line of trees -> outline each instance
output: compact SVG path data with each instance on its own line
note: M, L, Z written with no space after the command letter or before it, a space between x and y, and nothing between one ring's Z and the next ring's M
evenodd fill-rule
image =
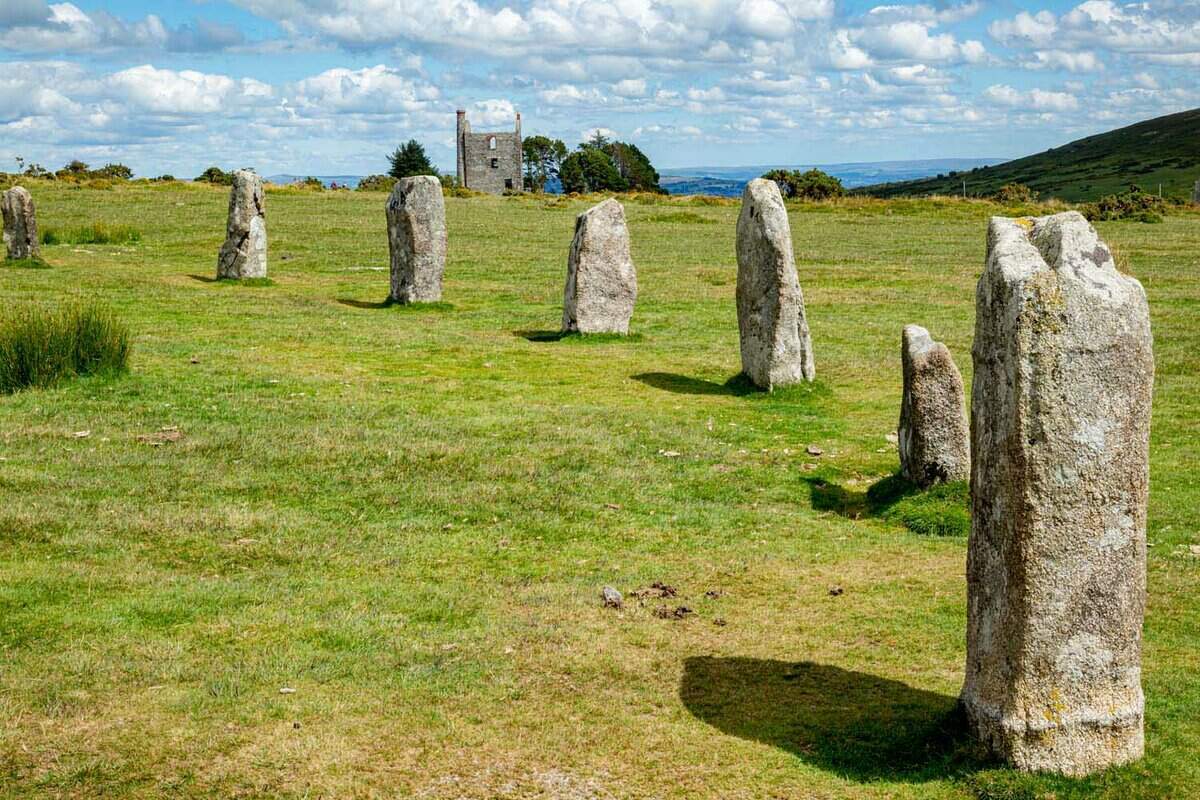
M542 193L551 181L558 179L564 193L618 192L635 191L665 193L659 184L659 176L648 157L634 144L612 140L598 132L586 142L579 144L575 152L570 152L561 140L540 136L529 137L523 140L524 184L527 190Z
M102 179L121 181L132 179L134 174L132 169L122 163L109 163L98 169L92 169L88 164L77 159L68 162L62 169L52 172L35 162L28 163L19 155L16 159L20 176L53 180L79 181Z

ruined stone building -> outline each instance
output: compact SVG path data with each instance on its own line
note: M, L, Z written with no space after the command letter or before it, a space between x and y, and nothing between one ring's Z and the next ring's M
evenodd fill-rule
M495 194L500 194L507 190L522 190L522 149L521 116L517 112L514 133L472 133L465 110L457 110L457 176L459 185L473 190Z

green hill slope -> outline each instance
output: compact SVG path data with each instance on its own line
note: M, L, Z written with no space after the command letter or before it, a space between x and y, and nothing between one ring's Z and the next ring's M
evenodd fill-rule
M1070 201L1091 201L1137 184L1147 191L1156 192L1161 182L1164 197L1190 198L1194 182L1200 179L1200 108L1145 121L1128 127L1086 138L1034 155L997 165L925 179L868 186L856 191L880 197L961 193L965 179L967 194L973 196L992 195L1008 182L1027 184L1043 197L1056 197Z

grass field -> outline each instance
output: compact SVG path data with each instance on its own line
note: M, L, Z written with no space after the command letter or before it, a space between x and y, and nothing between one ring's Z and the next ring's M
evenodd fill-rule
M139 237L122 245L44 245L45 270L0 268L2 305L103 299L132 329L130 374L0 397L0 797L839 798L1146 798L1191 796L1200 784L1200 412L1200 216L1170 216L1164 224L1105 223L1100 230L1150 292L1157 356L1146 637L1147 759L1084 781L1022 776L979 762L953 716L965 651L965 537L916 532L960 529L962 486L934 498L867 499L866 491L895 472L901 325L918 322L948 344L969 381L975 283L983 258L989 204L861 201L795 207L791 221L817 357L818 384L765 396L739 384L733 239L736 205L627 205L641 292L630 340L558 338L566 255L580 202L482 198L447 200L450 252L443 307L389 308L383 194L269 192L270 286L213 282L228 196L222 187L125 185L108 191L33 186L41 224L61 230L130 225ZM602 608L603 585L625 592L624 611ZM634 596L656 581L671 585L676 597Z

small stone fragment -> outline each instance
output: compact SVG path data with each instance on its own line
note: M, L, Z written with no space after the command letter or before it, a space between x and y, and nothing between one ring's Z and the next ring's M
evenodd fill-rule
M604 607L614 608L619 609L623 607L623 597L618 590L610 586L605 586L602 591L602 598Z
M637 295L637 276L630 250L630 241L623 206L611 197L578 216L568 262L568 272L564 295L563 332L628 334Z
M1154 365L1148 303L1139 281L1118 273L1111 252L1080 213L1070 212L1034 219L993 218L989 227L987 262L977 290L972 409L972 527L968 547L968 617L966 676L961 698L972 733L996 756L1023 770L1082 776L1141 758L1144 748L1141 640L1145 607L1149 434Z
M396 183L386 205L390 254L391 286L390 298L398 303L437 302L442 299L442 284L448 246L444 198L440 182L436 176L416 176L402 179Z
M967 480L970 472L970 439L962 377L945 345L934 341L926 329L915 324L904 327L902 339L903 396L897 435L902 476L923 489L941 482Z
M267 235L265 217L265 202L262 179L251 170L238 170L233 173L228 212L227 237L219 253L217 275L219 279L267 278Z
M40 252L40 245L34 205L31 195L24 187L15 186L0 194L0 214L3 220L3 240L7 247L7 258L17 260L37 258Z
M746 187L737 228L738 279L736 293L743 372L757 386L767 390L814 380L815 368L811 338L806 318L803 296L795 265L787 211L777 184L772 180L756 179Z

